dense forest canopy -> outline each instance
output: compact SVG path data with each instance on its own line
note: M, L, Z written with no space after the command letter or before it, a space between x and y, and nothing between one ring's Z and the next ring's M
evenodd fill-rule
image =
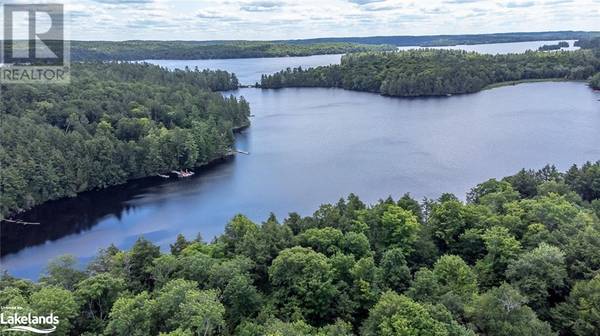
M576 41L574 45L582 48L583 49L591 49L600 48L600 37L597 37L593 38L583 39Z
M483 44L494 43L505 43L535 41L569 40L588 39L595 37L600 37L600 32L572 31L558 31L554 32L526 32L483 34L443 35L405 36L381 36L359 37L320 38L290 41L287 42L302 43L348 42L350 43L373 44L388 44L398 46L424 46L422 47Z
M355 52L376 51L394 51L396 46L440 46L465 44L505 43L512 42L565 40L586 40L600 36L600 32L568 31L557 32L511 33L489 34L454 35L410 36L387 36L307 39L293 40L259 41L218 41L154 41L142 40L120 41L70 41L72 60L80 61L101 60L193 59L214 59L237 58L270 57L303 56L325 54L339 54Z
M451 194L419 203L408 195L395 200L390 197L368 207L354 194L334 204L322 205L312 216L304 217L292 212L281 224L273 214L260 226L242 215L236 215L227 225L223 234L207 245L200 237L190 240L180 235L170 247L170 253L161 253L158 247L141 237L128 252L111 246L100 252L84 271L77 269L73 257L63 256L50 263L44 276L36 283L4 275L0 277L0 307L22 307L21 314L54 312L61 320L55 335L245 335L318 336L371 335L499 336L598 335L600 327L600 161L573 167L563 174L550 165L538 171L524 170L501 180L491 179L473 188L464 203Z
M307 69L287 69L272 75L264 75L261 80L260 87L267 88L296 87L338 87L352 90L374 92L391 96L428 96L469 93L477 92L492 84L525 80L550 79L586 80L600 70L600 60L592 50L564 51L548 53L544 52L528 52L520 54L491 55L455 50L422 49L396 52L364 53L351 54L343 56L340 64Z
M296 44L284 42L254 41L126 41L119 42L112 41L71 41L71 59L76 60L136 60L159 59L214 59L237 58L272 57L303 56L322 54L340 54L354 52L393 50L396 48L389 45L368 45L342 42L328 43Z
M1 104L2 120L0 127L0 161L2 168L0 176L0 218L10 213L29 208L45 201L74 195L78 192L122 183L128 180L177 169L197 167L227 154L233 142L232 129L248 125L249 105L243 98L226 97L213 91L238 88L236 76L223 71L179 70L171 71L154 65L130 63L76 63L71 67L72 81L69 85L16 85L2 86Z

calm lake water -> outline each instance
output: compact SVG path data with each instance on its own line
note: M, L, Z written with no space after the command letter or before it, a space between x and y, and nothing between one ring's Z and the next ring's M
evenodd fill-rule
M556 41L530 41L526 42L504 43L485 44L473 45L459 45L453 46L431 47L437 49L456 49L488 54L498 54L519 53L523 53L529 50L537 51L542 45L549 45L556 44L562 40L558 40ZM569 48L562 48L562 50L576 50L580 48L574 46L575 40L564 40L569 43ZM399 47L399 50L417 49L421 47Z
M157 64L171 69L188 67L192 69L197 66L199 69L224 70L235 73L240 83L244 85L252 85L260 81L262 74L271 74L287 68L301 67L306 68L334 64L339 64L342 56L341 54L335 54L331 55L320 55L301 57L284 57L262 58L228 59L206 60L146 60L146 62Z
M252 85L259 82L262 74L271 74L287 68L292 68L300 66L306 68L334 64L339 64L341 59L341 54L333 55L321 55L302 57L284 57L262 58L232 59L202 60L145 60L148 62L160 65L169 68L185 68L186 66L192 69L197 66L200 69L226 70L235 73L242 85ZM545 44L555 44L561 41L531 41L525 42L451 46L445 47L433 47L441 49L459 49L476 52L490 54L523 53L529 50L536 50L541 46ZM570 47L562 50L575 50L579 47L573 47L575 40L568 40ZM399 47L398 50L402 50L415 49L420 47Z
M237 136L237 148L251 152L203 169L192 178L183 180L148 178L98 192L89 192L72 199L50 202L29 212L23 219L42 222L39 226L3 225L1 239L2 255L1 266L16 276L36 279L50 259L63 254L74 254L83 263L89 261L99 249L113 243L121 248L128 248L142 235L166 249L179 232L191 238L200 232L207 241L221 233L226 222L237 213L243 213L256 221L264 221L272 210L281 220L291 210L309 215L322 203L332 202L354 191L367 203L392 195L397 197L409 191L416 198L439 196L442 192L452 192L461 197L473 186L489 178L512 174L522 168L539 168L551 162L563 171L572 164L600 158L600 92L591 91L585 84L561 82L525 84L484 91L476 94L439 98L402 99L336 89L311 88L274 90L244 89L232 92L249 100L254 116L251 127Z

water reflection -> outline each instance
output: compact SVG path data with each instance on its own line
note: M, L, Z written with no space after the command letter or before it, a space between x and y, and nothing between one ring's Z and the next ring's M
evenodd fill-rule
M9 222L0 222L0 252L2 256L17 252L23 248L48 243L72 235L82 234L100 222L111 221L121 222L123 218L134 213L137 208L146 204L153 204L160 207L172 196L183 197L191 195L197 191L204 178L230 166L234 158L228 158L216 162L200 169L198 173L189 179L183 180L172 178L167 180L157 177L152 177L131 181L126 184L112 187L102 190L84 192L77 197L51 201L37 207L16 217L18 220L40 224L36 225L25 225Z

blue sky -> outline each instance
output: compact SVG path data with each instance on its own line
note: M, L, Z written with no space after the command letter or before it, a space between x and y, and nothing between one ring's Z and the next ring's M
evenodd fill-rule
M422 0L214 0L191 1L143 0L79 0L63 2L70 17L70 38L81 40L126 40L130 39L191 40L242 39L258 40L273 39L289 39L338 36L411 35L478 33L559 30L600 30L600 0ZM8 0L11 4L36 2L31 0Z

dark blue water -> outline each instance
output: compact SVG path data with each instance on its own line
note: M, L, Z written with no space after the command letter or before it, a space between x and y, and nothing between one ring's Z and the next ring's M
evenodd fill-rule
M99 249L113 243L121 248L128 248L141 235L166 248L180 232L191 238L200 232L207 241L221 233L228 220L238 213L244 213L257 222L266 219L272 210L280 219L292 210L309 215L322 203L332 202L353 192L369 203L390 195L398 197L409 191L416 198L439 196L442 192L452 192L461 197L473 186L489 178L512 174L522 168L540 168L549 162L564 170L574 163L600 159L600 92L591 91L584 83L528 83L485 91L476 94L439 98L402 99L337 89L290 89L276 90L242 89L232 93L245 96L252 108L252 126L237 136L237 148L251 152L203 169L194 178L180 180L144 179L99 192L89 192L73 199L50 202L33 210L24 218L43 223L38 226L3 225L1 267L20 277L37 278L49 260L63 254L73 254L83 262L89 261Z
M399 196L409 191L416 197L435 197L444 191L462 195L477 183L492 177L502 177L524 167L539 168L548 163L553 163L563 170L572 164L600 158L600 95L581 83L537 83L500 88L475 94L446 98L398 99L336 89L296 89L272 90L244 89L234 93L248 98L254 115L252 127L238 135L237 147L251 152L205 170L193 179L163 181L159 178L139 181L103 192L89 193L75 199L50 203L31 215L44 223L39 227L20 227L11 246L2 247L22 250L2 258L2 266L15 275L35 278L49 259L69 252L86 262L100 248L113 243L122 248L129 247L141 234L165 248L180 231L191 238L199 231L207 240L220 233L228 219L240 212L257 221L264 220L271 210L281 217L294 210L308 215L321 203L334 201L352 191L369 203L389 195ZM11 234L4 228L3 236Z

